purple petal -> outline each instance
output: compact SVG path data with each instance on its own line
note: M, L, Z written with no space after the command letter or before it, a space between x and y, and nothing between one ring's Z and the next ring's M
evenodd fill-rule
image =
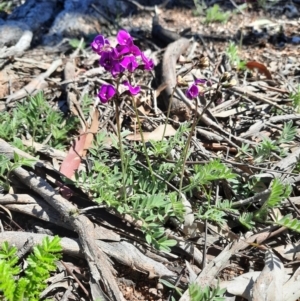
M109 41L106 39L105 39L103 35L99 35L97 36L96 36L91 44L92 49L96 52L100 54L104 47L105 46L109 45Z
M134 55L134 56L138 56L141 55L141 51L138 46L134 45L133 44L130 48L130 53Z
M129 46L133 45L133 39L130 35L126 30L120 30L117 35L117 40L120 45L125 45Z
M116 53L118 58L119 58L123 57L121 56L127 54L130 52L130 47L126 45L117 45L115 49L114 47L114 53Z
M144 64L144 70L148 70L149 71L153 69L154 68L154 64L152 59L147 58L143 52L141 52L141 57Z
M199 89L198 89L197 85L193 84L187 89L186 94L186 95L191 101L192 99L197 97L199 93Z
M111 69L112 70L110 70L113 77L116 77L121 73L125 71L125 68L118 62L120 61L115 61L114 63L113 61L113 65Z
M114 56L114 58L120 59L123 55L126 55L131 54L135 56L135 57L140 55L141 52L139 48L135 45L128 46L126 45L122 45L118 44L113 50Z
M130 81L123 81L123 85L127 87L128 87L128 89L131 95L135 95L139 93L141 89L140 90L140 86L133 87L129 82Z
M134 56L128 56L124 57L120 63L121 65L122 66L128 70L130 72L134 72L134 71L138 66L138 64Z
M99 98L102 103L106 103L116 94L116 90L113 85L107 84L109 85L103 84L101 87L99 92L98 95Z

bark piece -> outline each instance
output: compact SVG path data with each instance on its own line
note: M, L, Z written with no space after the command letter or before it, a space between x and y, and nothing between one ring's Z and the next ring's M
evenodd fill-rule
M295 301L299 299L300 297L300 289L299 291L300 283L300 268L298 268L293 275L284 285L283 294L283 299L281 300L290 301Z
M36 196L32 196L25 194L7 194L5 195L0 195L0 204L5 206L7 209L25 214L36 218L56 225L62 227L66 229L73 230L70 224L62 220L58 212L56 211L43 200ZM120 236L111 230L105 228L99 225L95 225L95 239L102 239L112 241L120 241Z
M161 24L163 24L163 20L157 15L156 14L153 18L152 23L152 36L157 39L164 43L164 45L166 45L180 39L180 35L173 31L167 29Z
M1 59L9 57L14 56L18 57L23 55L24 52L30 47L33 36L33 32L29 30L25 30L16 45L6 49L4 48L0 53L0 57Z
M163 100L166 108L170 107L171 115L176 116L180 121L184 121L189 119L189 115L190 111L186 104L174 95L174 91L176 87L177 83L176 72L176 63L180 55L188 48L190 41L185 38L180 38L180 39L168 45L163 57L162 68L162 72L161 83L166 84L166 88L162 92L160 96Z

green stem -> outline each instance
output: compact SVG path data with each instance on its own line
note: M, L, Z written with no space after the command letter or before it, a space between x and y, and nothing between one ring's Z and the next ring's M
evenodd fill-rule
M194 123L193 121L192 127L189 134L186 145L185 146L183 154L182 167L180 179L179 191L181 194L182 188L182 186L184 174L185 165L187 157L187 152L188 154L189 147L192 137L194 131L196 126L199 121L199 118L194 118ZM197 115L198 107L198 100L196 100L196 107L195 112Z
M134 97L132 95L132 100L134 108L134 109L137 119L138 124L141 137L144 150L147 163L151 174L152 180L154 183L155 179L155 178L151 164L148 154L146 145L144 137L140 120L136 105Z
M126 190L126 165L123 148L121 132L120 117L119 104L117 100L119 95L117 93L117 95L114 102L116 107L116 117L117 129L119 145L119 150L121 159L122 177L122 183L123 187L122 192L124 200L125 202L127 197ZM117 86L116 90L118 91L119 81L117 81Z
M170 181L176 172L177 168L182 161L182 169L180 183L180 187L179 191L181 192L182 187L182 183L184 168L187 157L187 154L193 132L196 126L201 119L203 115L208 108L211 104L213 102L213 98L211 98L210 102L206 105L197 119L194 119L193 125L188 137L188 140L183 152L178 161L178 162L175 167L174 170L170 176L169 175L168 181ZM198 103L196 101L196 108L195 113L197 116L198 112L198 106L197 108ZM217 90L219 87L218 85Z

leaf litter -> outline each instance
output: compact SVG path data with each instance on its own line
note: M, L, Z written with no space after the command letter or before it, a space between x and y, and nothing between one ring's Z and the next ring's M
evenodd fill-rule
M183 183L188 192L183 196L185 212L182 220L172 216L162 221L163 231L169 240L171 252L167 253L149 246L143 227L147 218L141 213L141 221L128 211L122 214L112 203L98 205L94 200L95 193L85 174L98 163L90 160L98 151L108 166L119 163L115 106L99 104L94 96L100 84L111 82L111 78L97 65L97 59L88 48L83 51L78 47L66 63L52 54L45 54L45 66L37 71L38 62L33 49L25 51L23 57L1 68L0 78L6 88L8 75L12 79L11 94L6 94L2 112L12 113L17 102L22 102L25 96L41 91L54 110L69 110L81 119L81 124L58 150L48 145L49 137L36 142L25 122L19 140L9 140L2 136L0 154L17 161L13 154L18 149L19 157L38 158L31 172L42 179L29 184L35 185L33 193L22 170L12 170L9 180L9 192L3 184L4 193L0 198L4 226L11 239L3 231L1 241L7 240L20 248L29 236L37 237L36 223L42 225L42 232L64 235L64 231L76 230L80 241L73 238L75 233L69 232L70 239L63 239L66 254L76 267L75 272L93 298L97 297L98 283L103 281L101 274L96 283L89 282L88 267L84 262L77 266L76 257L90 259L79 251L79 245L91 247L92 253L102 257L107 264L105 272L112 285L100 289L119 300L167 300L173 296L176 300L190 300L187 286L193 280L202 287L207 286L225 288L239 300L295 300L300 299L299 288L299 139L300 73L299 44L294 43L293 33L299 24L298 20L278 17L282 11L279 3L268 10L270 16L264 20L254 8L235 15L225 24L214 23L203 25L199 16L191 16L191 9L172 8L172 18L168 17L170 10L163 8L154 33L151 14L143 9L133 18L130 30L141 47L147 48L162 70L152 74L140 74L138 80L144 89L135 99L152 164L176 164L182 160L181 153L188 140L189 128L182 132L176 144L171 141L180 131L180 125L199 119L191 138L183 174ZM149 171L144 151L136 142L142 139L132 104L126 97L120 105L122 130L125 138L124 143L132 153L133 164ZM76 227L76 221L69 220L63 207L49 205L49 196L40 187L43 180L52 186L52 194L63 182L74 210L88 219L82 221L87 241ZM185 98L185 89L198 78L209 80L211 85L194 101ZM179 179L162 178L159 174L154 174L157 180L166 183L169 191L179 193ZM92 224L100 226L104 234L97 248L93 237ZM118 190L114 197L126 194L132 196L136 182L127 185L125 192L112 184L111 189ZM150 149L159 140L169 142L163 146L169 155L160 159L159 149ZM234 60L228 49L229 38L236 42L239 60ZM21 59L27 59L26 72L21 81L17 81ZM206 167L210 173L207 182L193 182L194 175L205 175ZM75 286L71 291L72 297L88 298ZM19 236L13 240L19 226L27 235L21 240ZM191 31L184 38L179 35L183 25ZM130 20L122 17L119 26L128 28ZM62 282L57 296L67 290L66 282ZM96 165L99 171L96 185L101 186L100 166ZM158 279L164 279L170 288L159 285ZM168 46L157 43L155 36L166 42ZM30 216L30 233L24 218ZM194 58L202 63L201 68L196 68ZM103 144L101 149L96 149L97 139ZM238 175L231 180L229 170ZM130 209L143 210L143 202L140 207ZM65 216L65 220L59 220L58 215ZM177 293L177 289L184 294L180 297ZM245 68L239 63L245 60ZM50 290L47 296L55 296ZM170 106L170 117L166 112ZM152 31L153 39L148 39ZM149 177L148 185L153 185ZM221 178L226 171L228 176ZM177 246L171 243L175 239ZM6 210L13 213L11 217Z

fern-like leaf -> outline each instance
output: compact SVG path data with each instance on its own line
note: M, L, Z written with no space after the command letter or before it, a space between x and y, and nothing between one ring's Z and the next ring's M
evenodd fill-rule
M21 301L25 300L25 298L27 287L29 283L29 280L25 278L20 278L18 282L17 283L14 295L14 301Z
M279 179L275 178L272 183L271 186L271 191L270 195L268 199L263 205L255 214L255 219L259 221L265 221L267 217L268 211L268 210L272 208L277 207L281 204L281 202L289 196L292 190L291 185L282 183Z
M10 270L13 275L17 275L20 271L20 268L17 266L16 265L19 259L16 255L17 251L17 248L15 247L10 247L8 244L8 242L4 242L1 246L0 253L0 261L3 260L10 266Z
M11 274L11 269L9 264L8 264L4 261L0 261L0 292L3 292L4 295L8 301L13 301L14 299L14 294L16 286L14 278L12 272Z
M300 233L300 221L297 219L293 219L291 215L290 214L283 217L279 220L275 220L277 221L275 222L277 225L285 227L296 232Z
M221 201L217 199L215 207L218 209L223 210L225 212L229 212L237 214L240 212L236 209L232 208L232 202L226 199Z
M282 201L290 195L291 191L291 186L287 184L282 183L279 179L275 178L272 183L271 189L271 193L267 201L267 207L272 208L279 206Z
M43 240L42 245L38 245L34 247L34 252L27 257L28 266L25 272L26 277L29 281L27 288L27 297L31 300L39 300L39 295L47 286L45 282L50 276L50 272L56 270L56 261L61 257L60 253L62 249L60 245L60 238L56 235L51 241L47 236Z
M251 229L253 228L255 223L254 224L253 217L253 213L249 212L244 212L239 218L239 222L245 227L250 230Z

